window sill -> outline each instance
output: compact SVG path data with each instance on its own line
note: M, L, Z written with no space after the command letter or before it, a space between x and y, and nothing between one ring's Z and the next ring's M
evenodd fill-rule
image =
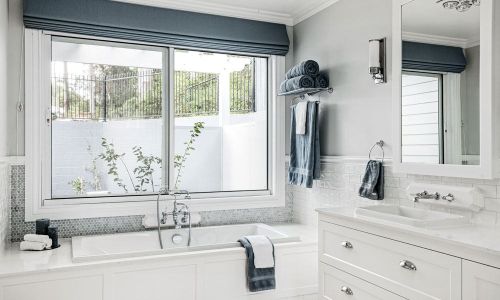
M25 221L34 221L39 218L49 218L54 220L88 218L111 217L156 214L156 201L150 197L151 200L145 201L132 200L139 197L123 197L122 202L106 203L94 203L70 205L58 204L52 204L30 209L26 207ZM274 207L281 207L285 206L285 195L267 195L215 198L193 199L184 201L190 208L192 212L229 210L238 209L250 209ZM171 207L172 199L167 200L162 200L161 204L163 208L166 206Z

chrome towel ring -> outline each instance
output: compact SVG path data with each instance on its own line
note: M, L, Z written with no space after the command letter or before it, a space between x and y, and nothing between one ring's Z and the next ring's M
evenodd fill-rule
M381 149L382 153L382 157L381 161L384 162L385 155L384 148L383 149L384 144L385 144L383 140L381 140L377 142L370 148L369 153L369 160L372 160L371 155L374 149L374 148L378 146Z

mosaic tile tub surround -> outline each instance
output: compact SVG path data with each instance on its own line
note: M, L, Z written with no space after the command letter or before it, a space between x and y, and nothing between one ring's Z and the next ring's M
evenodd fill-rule
M321 180L315 181L313 189L307 189L287 185L286 198L286 206L281 208L248 209L206 212L201 212L203 226L258 222L271 223L294 222L312 225L317 224L317 215L314 209L320 207L354 207L373 204L372 200L360 198L357 193L366 164L364 160L345 160L339 159L332 162L323 162ZM433 183L463 186L476 186L485 196L485 208L477 213L466 212L457 210L452 212L468 215L473 222L500 226L500 179L482 180L473 179L415 175L394 173L390 164L385 167L385 196L384 203L413 206L406 196L406 187L412 182ZM117 217L63 220L54 220L53 223L59 226L61 237L69 237L77 235L88 235L140 231L145 230L142 226L142 216L123 216ZM24 180L25 169L23 165L15 165L10 168L11 230L11 241L20 241L25 233L34 232L34 222L24 222L24 201L25 197Z
M337 159L332 162L322 163L322 170L321 179L315 182L313 188L308 190L294 187L289 189L293 199L293 222L308 224L317 224L317 217L316 208L323 207L355 207L365 205L373 205L374 201L359 197L358 191L367 162L362 160ZM418 175L402 174L394 173L392 167L389 163L385 168L385 198L382 203L410 206L415 204L407 198L406 189L411 182L439 184L454 186L476 186L485 197L484 209L477 213L460 210L449 211L467 216L475 223L500 226L500 179L487 180ZM437 206L431 209L444 210ZM425 204L417 204L417 206L425 206Z
M9 225L10 210L9 183L9 166L4 163L0 163L0 254L4 250L10 238Z
M62 220L52 220L51 223L58 226L60 235L63 238L81 235L90 235L141 231L145 230L142 224L142 216L122 216L118 217L95 218ZM205 212L201 212L202 221L201 225L206 226L245 223L280 223L291 222L292 218L292 208L291 197L287 197L286 206L277 208L247 209L229 210ZM35 231L35 222L24 222L25 210L25 169L24 165L14 165L10 167L11 195L11 240L14 242L21 241L25 233L31 233Z

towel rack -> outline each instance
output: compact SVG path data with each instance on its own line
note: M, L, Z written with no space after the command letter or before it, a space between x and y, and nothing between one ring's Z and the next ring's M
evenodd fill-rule
M383 149L384 144L385 144L383 140L381 140L377 142L370 148L369 153L369 160L371 160L371 155L374 148L378 146L381 149L382 153L382 162L384 162L385 155L384 148Z
M298 96L303 99L305 96L305 94L310 95L312 95L323 92L333 93L333 88L331 87L327 87L329 88L303 88L292 91L279 93L278 96Z

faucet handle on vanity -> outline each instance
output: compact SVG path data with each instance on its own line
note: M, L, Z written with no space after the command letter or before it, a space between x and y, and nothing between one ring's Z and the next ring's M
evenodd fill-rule
M455 200L455 198L453 194L449 193L446 195L441 197L441 199L445 200L449 202L451 202Z

